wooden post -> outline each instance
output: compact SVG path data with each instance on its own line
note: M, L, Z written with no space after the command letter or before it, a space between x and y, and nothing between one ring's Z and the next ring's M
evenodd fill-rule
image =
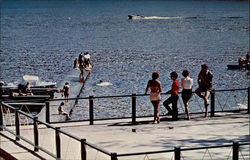
M61 147L60 132L60 127L56 127L55 131L56 145L56 152L57 158L59 158L60 160L61 156Z
M47 98L45 103L46 105L46 122L49 123L50 123L50 106L49 101Z
M175 160L181 160L181 148L179 147L175 147L174 151L175 149L174 153L175 151Z
M239 158L239 143L237 142L233 142L233 156L232 160L238 160Z
M212 90L211 93L211 109L210 116L213 117L215 116L215 90Z
M135 125L136 123L136 94L132 94L132 124Z
M117 153L111 153L111 160L118 160L117 155Z
M16 134L16 140L18 141L21 139L17 136L20 136L20 128L19 115L18 109L15 109L15 120Z
M89 115L90 123L88 124L93 125L94 123L94 114L93 101L93 96L89 96Z
M250 87L248 87L248 112L246 113L250 114Z
M3 127L2 129L3 125L3 114L5 114L1 111L3 111L3 106L0 100L0 131L3 131Z
M86 147L85 145L86 139L81 139L81 160L87 160L87 156Z
M34 117L33 121L34 129L34 142L35 144L34 151L38 151L39 140L38 139L38 125L37 121L38 117Z

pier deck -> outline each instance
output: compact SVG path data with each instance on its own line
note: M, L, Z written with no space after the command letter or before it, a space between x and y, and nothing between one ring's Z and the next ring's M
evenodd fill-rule
M197 117L190 120L168 121L163 121L159 124L152 124L152 118L146 118L138 119L139 125L131 125L131 119L122 119L102 121L96 121L94 125L91 125L87 122L80 122L55 124L53 125L61 128L61 129L81 138L85 138L90 142L110 152L115 152L120 154L127 153L151 151L173 149L174 147L181 146L182 148L220 145L232 143L232 141L250 141L249 130L249 114L237 114L218 115L215 117L206 119ZM33 147L30 145L22 141L14 141L15 137L4 131L0 131L0 148L4 150L16 158L29 160L38 159L54 159L41 151L37 152L33 152ZM71 138L63 136L61 136L61 151L62 159L80 159L80 144ZM50 151L55 152L55 133L42 125L39 125L39 144L43 146ZM89 160L96 159L104 160L106 159L110 159L110 157L102 153L87 147L87 156ZM22 126L21 135L24 135L32 140L33 134L33 130L32 126ZM230 148L225 149L216 149L216 155L217 156L227 151L230 155ZM192 159L201 159L203 155L195 154L191 154ZM167 155L161 154L154 155L147 155L150 158L162 159L153 156L160 156L167 157ZM131 157L118 157L118 159L135 159L133 156ZM137 159L143 159L144 155L136 158ZM244 155L250 157L249 152ZM210 155L215 155L211 150ZM188 154L184 152L184 156L188 156ZM171 159L172 152L170 156Z

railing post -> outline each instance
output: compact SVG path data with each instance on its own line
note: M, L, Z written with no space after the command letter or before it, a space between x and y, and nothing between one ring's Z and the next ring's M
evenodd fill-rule
M81 160L87 160L87 155L85 143L86 143L86 139L81 139Z
M231 160L238 160L239 158L239 142L233 142L233 159Z
M49 123L50 123L50 106L49 101L47 98L45 102L46 106L46 122Z
M174 151L175 153L175 160L181 160L181 148L179 147L175 147Z
M111 153L111 160L118 160L117 155L117 153Z
M136 123L136 94L132 94L132 124L135 125Z
M212 90L211 93L211 109L210 116L213 117L215 116L215 90Z
M3 131L3 127L2 129L3 125L3 114L5 114L1 111L3 111L3 106L0 100L0 131Z
M18 109L15 109L15 120L16 134L16 140L19 141L20 140L19 135L20 137L20 127L19 114Z
M94 123L94 115L93 102L93 98L94 100L93 96L89 96L89 115L90 123L88 124L93 125Z
M248 87L248 112L246 113L250 114L250 87Z
M34 151L38 151L39 142L38 137L38 125L37 121L38 117L34 117L33 121L34 129L34 142L35 144Z
M56 127L55 130L56 145L56 152L57 158L61 158L61 147L60 132L60 127Z

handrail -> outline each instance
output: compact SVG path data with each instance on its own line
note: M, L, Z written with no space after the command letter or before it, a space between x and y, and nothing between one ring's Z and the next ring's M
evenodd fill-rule
M94 99L109 98L117 98L128 97L132 97L132 94L128 95L130 94L124 94L126 95L122 95L106 96L95 96L91 97ZM242 88L240 89L220 89L216 90L214 89L211 91L216 92L232 91L248 90L247 89L249 88ZM133 94L136 96L147 96L151 94L149 94ZM66 99L49 99L49 101L59 101L64 100ZM78 98L76 99L89 99L89 97L80 97ZM161 95L167 95L171 93L169 93L161 93ZM75 100L76 98L68 98L68 100ZM194 93L195 93L195 91L191 92ZM179 94L181 93L180 91Z
M65 135L76 140L81 143L82 141L82 139L69 133L65 131L63 131L59 129L58 128L51 125L50 124L37 119L37 117L34 117L20 110L15 108L8 104L4 102L0 102L0 103L8 108L9 108L16 111L18 113L20 113L27 117L36 121L37 123L45 125L48 128L50 128L54 130L59 132L60 133ZM34 143L22 136L18 135L4 126L0 126L0 128L4 129L15 136L17 137L15 138L21 139L25 141L36 148L37 149L41 149L41 150L54 158L58 158L57 156L45 149L41 147L35 145ZM108 151L96 145L86 141L84 141L85 144L94 149L110 156L111 156L111 153Z
M29 118L34 120L36 122L44 125L54 130L58 133L61 133L67 136L76 140L82 144L88 145L90 147L96 150L108 155L112 157L113 153L110 152L96 145L86 141L86 138L83 142L81 138L80 138L60 129L60 128L52 126L52 125L46 122L39 120L35 117L32 116L27 113L24 112L19 109L17 109L6 102L0 101L0 103L9 108ZM94 96L86 97L80 97L77 99L87 99L92 100L96 98L112 98L129 97L133 97L131 98L138 96L147 96L150 94L132 94L131 95L127 95L107 96L102 96L92 97ZM176 150L163 150L161 151L139 152L136 153L114 154L118 157L125 156L132 156L144 154L154 154L159 153L172 152ZM182 151L195 150L213 148L228 147L233 145L222 145L220 146L200 147L190 148L186 148L180 150ZM35 148L40 149L46 152L46 149L42 149L41 147L35 145L31 142L25 138L21 136L17 132L19 129L19 127L15 133L12 131L14 135L18 138L22 139L35 147ZM213 90L213 94L215 92L234 91L244 90L248 90L248 95L249 93L250 88L242 88L241 89L237 89L217 90ZM45 99L46 103L50 101L51 101L66 100L64 99ZM53 158L54 157L59 158L54 155L54 154L47 151L50 156L51 154ZM8 130L5 126L1 125L0 128L5 128L8 132ZM250 143L244 143L240 145L249 145ZM73 100L77 98L75 98L70 98L67 100ZM132 117L132 121L137 122L133 118L133 115ZM164 94L170 94L168 93L161 93ZM17 118L19 119L18 116L17 114ZM135 116L134 118L136 118L136 114ZM18 121L15 122L19 123ZM34 100L37 101L37 100L38 99ZM249 105L249 100L248 103Z
M15 111L18 110L16 111L27 117L33 119L33 116L32 116L27 113L15 108L16 107L13 107L10 105L6 103L2 102L0 102L11 109Z
M94 96L91 98L95 99L110 98L114 98L131 97L132 95L133 94L128 95L130 94L126 94L124 95L119 95L103 96ZM238 89L217 89L219 90L214 89L211 91L215 92L218 92L233 91L247 90L249 88L242 88ZM15 100L15 102L29 102L44 101L45 99L27 99L23 100ZM60 101L65 100L65 98L53 99L52 99L48 97L45 98L47 99L45 100L52 101ZM68 100L85 99L89 99L89 97L79 97L75 98L68 98ZM151 94L144 94L138 93L140 94L135 94L135 96L147 96ZM171 93L169 93L161 93L161 95L167 95ZM195 93L194 91L191 93ZM179 94L181 93L180 91ZM7 102L9 101L4 101Z
M4 129L13 135L16 136L21 139L28 143L29 144L41 150L54 158L58 158L57 157L47 150L42 147L36 146L28 139L25 138L25 137L18 135L20 136L17 136L14 132L10 130L6 127L3 127Z
M155 151L143 152L139 152L129 153L117 154L117 157L132 156L140 155L151 154L166 153L170 152L174 152L174 150L172 149L168 150ZM181 148L181 151L188 151L195 150L210 149L215 148L230 147L234 145L232 144L228 144L224 145L219 145L213 146L199 147L183 148ZM239 145L250 145L250 142L239 142Z

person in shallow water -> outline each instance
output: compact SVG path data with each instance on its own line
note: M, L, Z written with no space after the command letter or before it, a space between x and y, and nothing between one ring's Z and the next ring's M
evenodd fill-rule
M68 100L70 92L70 86L68 82L66 82L63 88L63 94L65 98L65 102L68 102Z
M199 87L196 89L195 93L204 100L205 112L205 117L209 116L208 115L208 106L210 102L209 102L208 98L212 89L212 84L213 74L208 70L208 66L205 64L204 63L201 67L201 71L199 72L198 79L198 83ZM203 92L204 92L204 94L200 94Z
M150 100L154 107L154 123L160 123L159 110L159 106L161 98L160 94L162 91L162 86L160 81L158 80L159 74L158 72L153 72L152 75L152 80L149 80L148 82L145 90L145 94L147 94L149 87L151 91L150 96Z

